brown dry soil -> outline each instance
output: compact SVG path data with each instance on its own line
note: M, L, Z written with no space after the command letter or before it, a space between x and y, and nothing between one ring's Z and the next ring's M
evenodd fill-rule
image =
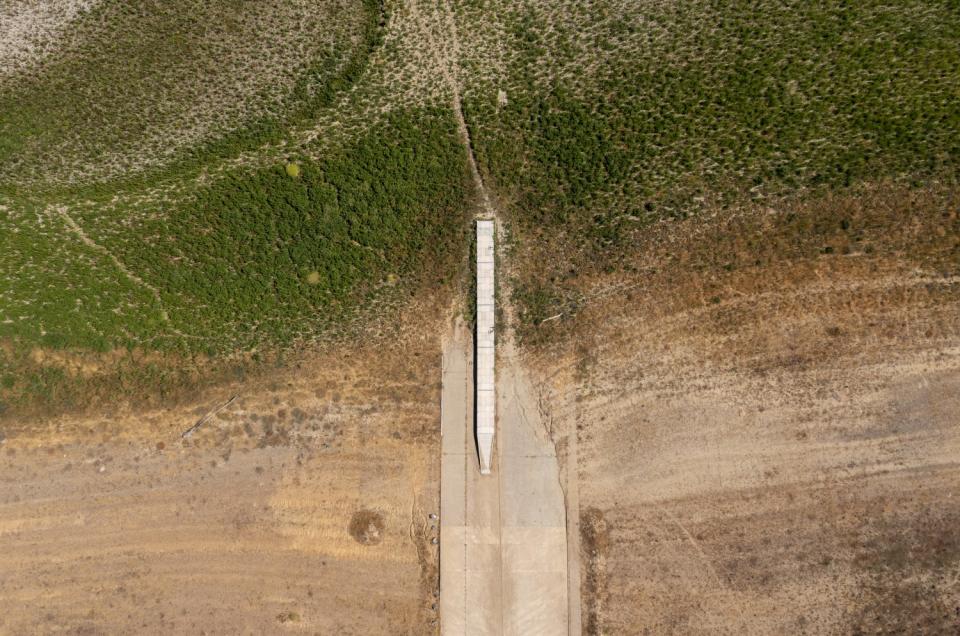
M345 349L308 360L252 384L237 383L209 390L200 403L143 412L118 407L119 415L66 416L17 428L0 446L0 634L137 634L141 633L252 634L292 632L330 634L436 633L437 556L429 514L438 510L439 466L439 344L433 336ZM180 433L235 394L240 396L182 441Z
M579 281L590 299L574 313L542 326L542 344L525 356L539 380L544 417L564 462L576 447L583 627L590 634L956 633L960 625L960 222L955 191L905 191L879 186L860 195L750 209L649 228L630 275ZM201 401L137 410L120 401L106 415L70 415L6 427L0 445L0 633L300 633L353 634L436 633L437 556L429 514L437 510L439 439L439 310L397 320L418 326L410 333L317 355L269 376L204 390ZM183 441L179 434L237 393L238 397Z
M562 456L576 433L583 627L590 634L960 634L960 226L957 192L908 192L878 185L857 197L835 196L773 210L761 205L718 220L668 223L651 231L633 276L589 282L609 291L583 304L578 314L541 326L555 332L531 359L540 372L544 408Z

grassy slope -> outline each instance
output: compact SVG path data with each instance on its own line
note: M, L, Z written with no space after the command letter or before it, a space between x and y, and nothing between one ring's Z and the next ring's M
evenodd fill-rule
M936 178L955 182L960 154L960 60L960 14L948 2L860 3L763 2L601 3L587 12L564 2L503 7L500 29L513 51L502 77L479 79L467 93L466 110L480 162L527 238L563 244L565 248L537 255L534 275L523 287L530 319L549 314L564 291L555 282L573 268L612 267L629 256L636 235L650 220L685 217L705 208L821 192L889 178L910 187ZM497 91L505 88L508 102L498 105Z
M0 185L0 268L15 283L0 294L0 403L20 407L35 402L80 404L97 379L89 377L79 384L71 374L35 360L34 347L61 349L85 359L86 351L132 350L107 384L129 386L143 382L159 391L191 381L194 369L172 374L143 351L176 352L183 364L198 353L218 357L239 351L280 349L341 330L375 305L393 304L421 286L442 283L455 271L465 230L469 181L452 113L424 96L413 104L395 95L393 86L405 36L378 2L363 2L362 37L340 42L346 50L323 50L314 60L306 60L272 111L234 121L213 136L185 146L159 164L70 185L71 178L12 170ZM39 122L47 137L32 140L26 129L7 126L0 135L19 166L43 165L45 155L73 152L69 142ZM120 76L109 76L105 92L73 106L62 126L95 144L83 152L108 154L120 152L113 133L98 136L75 118L98 118L82 111L119 89ZM98 120L105 126L135 129L142 113L135 109ZM144 77L163 75L164 55L140 51ZM191 80L210 70L203 66L189 70ZM294 178L284 168L294 162L301 170ZM15 101L19 93L11 91L0 100ZM229 11L229 2L210 12Z
M629 265L637 236L650 221L758 199L771 201L891 178L910 185L956 178L960 50L955 45L960 19L949 3L825 5L768 1L761 3L639 3L464 3L456 5L466 82L464 107L481 167L514 220L528 265L519 286L522 315L530 325L558 310L572 294L566 281L581 272ZM60 174L50 179L44 160L71 145L58 145L56 128L41 127L51 143L27 153L31 140L10 125L43 110L43 83L3 93L8 105L27 95L38 108L24 108L0 137L17 166L0 185L3 267L17 282L0 296L0 338L22 351L36 344L75 348L145 347L208 353L275 345L313 336L350 315L372 295L413 285L423 272L442 272L454 238L463 231L465 190L462 155L446 103L435 99L436 68L421 69L418 28L405 11L395 11L385 28L379 6L368 1L362 24L341 31L363 33L291 66L301 72L251 120L236 120L149 170L135 168L112 179L74 186ZM109 90L64 107L64 130L91 133L81 120L135 130L136 104L111 113L95 107ZM171 56L160 49L154 57L124 39L117 44L138 61L144 77L166 77ZM52 81L104 54L95 47L51 68ZM124 148L113 133L90 137L95 144L67 161ZM102 249L94 251L66 227L58 211L63 208ZM287 160L300 161L303 173L295 180L282 171ZM108 252L144 282L140 285L119 271ZM316 123L318 134L304 138L291 131ZM175 20L188 40L196 30ZM169 26L161 10L150 23ZM232 5L223 4L202 15L217 15ZM122 74L108 73L102 81L122 81Z
M283 344L315 332L345 307L353 307L394 279L442 278L464 221L465 168L452 117L440 110L397 113L352 143L317 160L299 159L300 176L290 177L282 165L228 173L184 204L143 222L136 234L119 233L107 243L122 259L160 287L174 323L181 330L201 337L205 348L221 351L264 344ZM152 237L145 246L142 237Z
M122 208L107 214L95 203L71 214L81 227L149 285L157 288L173 325L158 320L160 308L146 289L133 284L104 256L83 245L46 206L35 205L36 214L6 213L5 221L14 232L3 235L5 268L15 273L16 285L3 296L4 305L18 317L0 327L1 335L57 347L151 346L221 352L261 344L281 344L311 333L324 322L335 317L337 308L367 298L382 282L433 271L442 277L452 239L461 230L465 182L462 153L451 116L443 111L423 110L393 115L359 139L317 160L302 157L299 177L289 177L283 166L233 170L180 201L154 204L151 214L137 217ZM56 241L64 241L65 250L53 249ZM180 338L169 326L194 338Z

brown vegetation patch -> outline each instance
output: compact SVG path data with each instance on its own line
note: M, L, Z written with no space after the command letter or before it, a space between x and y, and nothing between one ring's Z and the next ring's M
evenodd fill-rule
M604 333L603 339L641 339L644 347L671 348L672 354L752 374L755 382L821 370L846 357L872 352L914 350L928 346L946 347L960 332L960 222L957 211L960 193L949 189L906 190L892 186L877 186L860 195L832 195L809 202L799 202L775 212L758 206L719 218L667 224L653 228L641 244L631 272L600 277L584 274L556 280L556 298L574 298L547 310L545 314L563 313L559 319L523 327L526 344L547 357L569 351L570 343L577 343L579 361L589 361L597 334ZM839 247L829 252L820 249L831 242Z
M862 597L852 620L851 631L856 634L945 633L960 629L960 603L955 577L960 565L960 535L956 530L960 525L960 512L955 508L925 507L913 515L889 515L864 530L853 564L861 571Z
M385 523L382 515L376 511L363 509L354 513L349 523L348 530L351 536L359 543L363 545L375 545L382 542L385 529Z
M951 497L960 449L956 397L960 392L960 237L953 189L912 191L880 185L859 194L832 195L773 210L757 207L708 219L651 227L630 273L570 276L563 284L578 285L576 308L534 332L529 358L541 371L547 407L556 432L577 432L584 626L598 633L939 633L955 630L958 599L957 504Z

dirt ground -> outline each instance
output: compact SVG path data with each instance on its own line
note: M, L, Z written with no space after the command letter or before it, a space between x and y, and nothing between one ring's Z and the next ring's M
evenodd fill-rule
M549 323L559 337L524 356L540 392L541 416L557 445L569 511L578 522L583 632L590 634L956 633L960 627L960 327L960 225L956 207L938 196L880 190L852 199L828 199L783 210L757 209L653 227L628 275L589 281L593 295L575 313ZM386 337L306 359L255 382L223 385L188 405L141 412L119 403L110 415L61 417L6 431L0 446L0 634L255 633L436 634L437 555L430 513L438 509L441 311L400 317L418 327L401 338ZM179 434L235 395L239 396L182 441Z
M574 448L578 478L583 626L588 634L871 634L960 632L960 287L960 232L956 207L939 207L917 197L883 193L883 200L829 200L789 211L753 210L723 221L670 223L653 233L634 275L599 283L612 291L585 304L575 318L553 321L571 337L535 356L551 429L560 450Z
M439 450L439 347L434 335L344 350L303 361L254 385L236 384L210 391L200 403L174 409L105 417L61 417L7 437L0 446L0 634L128 634L137 633L256 634L266 633L395 634L436 632L437 553L429 514L438 510ZM182 441L179 434L236 393L238 397Z

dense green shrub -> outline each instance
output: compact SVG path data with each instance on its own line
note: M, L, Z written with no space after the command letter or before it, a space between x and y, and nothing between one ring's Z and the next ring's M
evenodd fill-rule
M221 353L249 347L281 347L299 338L316 337L360 312L370 300L403 295L422 284L442 282L455 271L468 213L464 153L449 109L399 108L318 152L316 144L290 145L292 154L269 167L229 167L216 161L259 150L262 144L287 140L290 131L312 122L361 77L371 53L381 44L386 10L378 0L363 0L365 22L349 56L330 54L309 61L292 93L276 112L260 116L204 144L193 146L162 168L114 180L76 185L0 183L0 269L11 282L0 298L0 337L26 349L35 346L105 350L117 347L163 348L186 352ZM0 122L0 145L29 164L51 150L35 139L27 145L14 124L26 122L50 134L64 132L45 119L30 119L28 102L14 121ZM79 131L77 122L69 118L56 125Z

